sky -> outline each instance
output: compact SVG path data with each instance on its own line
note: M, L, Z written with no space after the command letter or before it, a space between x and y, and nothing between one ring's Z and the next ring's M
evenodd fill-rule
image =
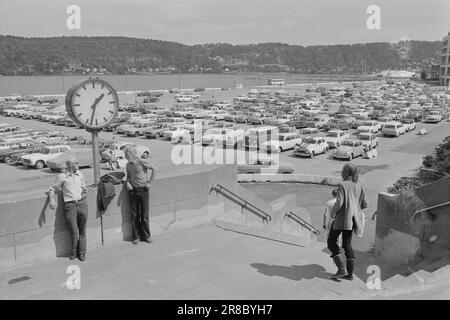
M395 42L403 39L439 41L450 32L450 0L256 0L50 0L0 0L0 34L31 37L72 36L122 36L179 42L187 45L210 43L252 44L256 43L273 42L302 45L312 45L343 44L377 42ZM380 29L368 29L366 22L370 15L366 12L369 5L377 5L380 9ZM77 5L80 9L80 29L69 29L66 22L71 16L66 12L69 5Z

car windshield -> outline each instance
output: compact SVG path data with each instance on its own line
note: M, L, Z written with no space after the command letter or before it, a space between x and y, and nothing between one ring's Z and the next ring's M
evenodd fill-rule
M371 122L363 122L363 125L366 126L371 126L374 124Z
M47 147L43 147L45 148L41 149L41 153L44 154L50 154L51 149Z
M391 129L395 129L395 125L385 125L384 128Z
M336 132L328 132L326 136L329 137L337 137L340 135Z
M329 123L333 123L336 124L340 122L338 119L333 119L329 121L331 122Z
M315 144L316 142L316 140L314 139L307 139L303 142L306 144Z
M359 134L358 139L363 140L370 140L371 136L367 135L360 135Z
M353 146L354 144L354 142L346 140L342 142L342 145L347 146Z

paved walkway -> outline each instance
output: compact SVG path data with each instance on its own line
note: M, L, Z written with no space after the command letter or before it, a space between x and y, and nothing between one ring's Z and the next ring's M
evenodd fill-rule
M335 271L332 261L323 249L324 245L319 242L305 248L222 230L209 223L198 227L173 232L156 236L152 244L142 243L136 246L127 242L109 246L88 252L86 262L71 262L67 258L47 261L0 274L0 299L7 299L328 299L339 298L347 292L366 289L365 280L368 276L357 269L355 282L343 281L339 283L329 279L330 273ZM81 274L81 289L68 290L65 284L69 275L65 272L71 264L80 266Z

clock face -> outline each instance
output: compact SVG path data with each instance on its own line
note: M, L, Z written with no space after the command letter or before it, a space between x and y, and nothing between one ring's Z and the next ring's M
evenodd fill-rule
M118 108L118 98L114 89L105 81L98 79L89 79L78 84L71 88L66 98L66 105L68 112L72 117L75 122L77 122L84 127L90 129L100 129L112 122L116 116Z

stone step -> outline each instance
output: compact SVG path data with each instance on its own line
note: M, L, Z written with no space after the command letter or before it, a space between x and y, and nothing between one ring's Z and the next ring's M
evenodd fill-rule
M413 274L409 275L408 278L415 278L415 279L418 283L422 283L426 285L430 283L436 276L434 274L424 270L421 270L417 271Z
M436 263L442 259L442 257L434 257L430 258L427 258L417 263L412 266L411 267L412 270L417 271L423 269L427 271L433 271L432 266Z
M439 277L443 277L449 275L450 273L450 265L446 265L448 266L445 266L435 271L434 274Z

